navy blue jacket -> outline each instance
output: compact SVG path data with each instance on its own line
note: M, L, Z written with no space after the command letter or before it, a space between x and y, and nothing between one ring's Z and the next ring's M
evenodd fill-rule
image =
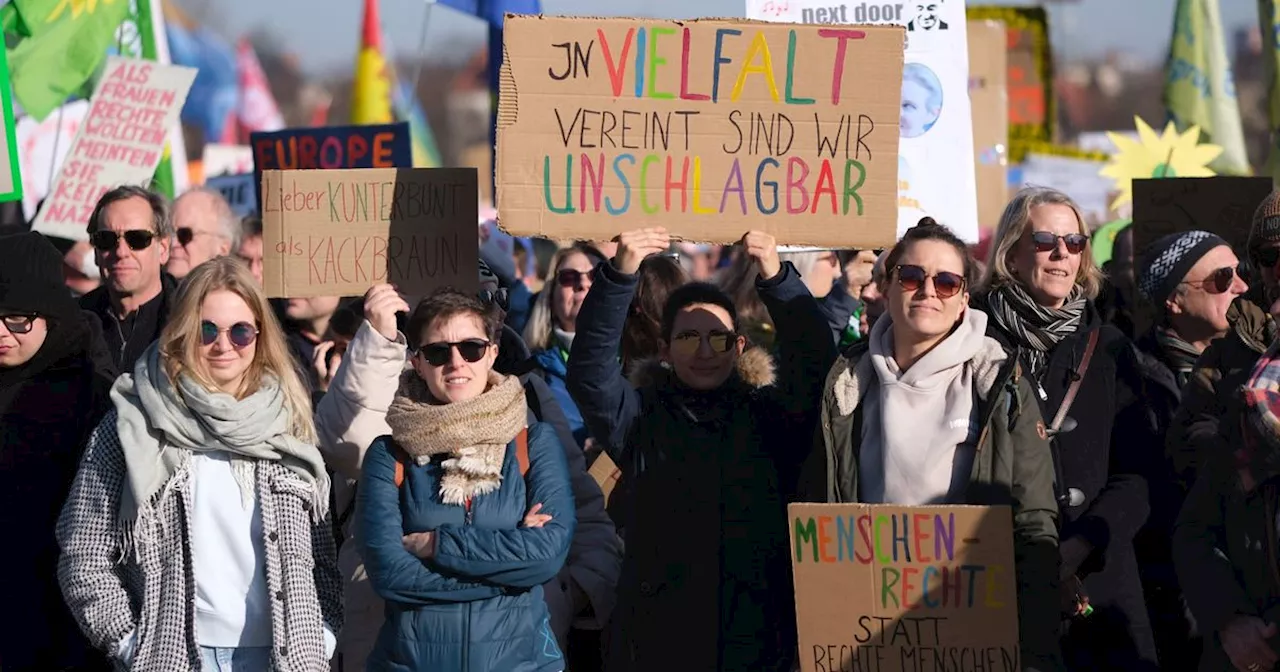
M465 508L440 502L441 459L435 459L423 466L407 465L403 485L395 486L394 440L386 435L376 440L365 455L357 504L361 550L372 586L386 601L386 618L368 665L369 669L402 671L445 670L464 672L558 672L566 666L552 629L541 585L558 574L567 556L575 524L575 507L564 451L551 427L538 422L529 428L529 472L521 478L514 440L508 444L500 490L473 498L469 517ZM403 534L433 530L437 533L436 557L423 561L402 548ZM553 519L542 528L532 529L519 526L527 510L538 502Z

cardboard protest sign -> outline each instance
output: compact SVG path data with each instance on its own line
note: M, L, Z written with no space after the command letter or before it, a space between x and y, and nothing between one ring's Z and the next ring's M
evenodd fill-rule
M1007 167L1009 137L1007 79L1006 27L1002 22L987 20L972 20L968 22L969 64L969 94L972 111L973 138L979 227L985 230L994 230L1008 200Z
M0 49L0 102L4 126L4 133L0 134L0 202L14 201L23 199L23 184L20 167L12 94L10 84L10 75L6 55Z
M1054 142L1057 110L1053 89L1053 60L1047 24L1047 11L1042 7L969 6L966 13L969 19L988 19L1002 21L1007 26L1008 78L1008 117L1010 125L1010 162L1020 163L1026 151L1026 142Z
M1272 189L1272 180L1268 177L1216 177L1194 178L1133 179L1133 206L1134 248L1138 254L1151 242L1170 233L1198 229L1217 234L1242 253L1247 241L1254 212Z
M254 164L255 184L261 184L262 172L268 170L338 169L357 168L410 168L413 164L408 122L390 124L301 128L293 128L270 132L256 132L249 134Z
M599 486L604 497L605 504L608 504L612 493L621 478L621 472L606 452L602 452L596 458L588 472Z
M569 18L507 15L497 134L497 179L499 222L508 233L562 239L610 239L620 231L658 222L686 241L734 242L750 228L770 232L783 244L872 248L889 246L896 240L899 118L905 30L896 26L811 26L738 21Z
M33 230L50 235L75 240L87 240L87 224L98 199L108 190L125 184L148 185L162 157L169 127L176 121L196 73L196 69L109 56L104 74L93 94L89 111L79 128L48 197L32 225Z
M473 169L376 169L263 171L264 284L270 298L361 295L374 283L393 283L406 295L419 297L440 286L450 285L467 292L478 292L478 237L476 233L478 214L477 172Z
M234 213L238 216L242 217L258 212L256 190L253 172L240 174L226 175L210 178L205 181L205 187L218 191L228 203Z
M1009 507L939 506L917 507L852 504L791 504L788 510L802 672L842 672L861 669L882 672L980 668L989 672L1020 672L1019 646L1012 518Z

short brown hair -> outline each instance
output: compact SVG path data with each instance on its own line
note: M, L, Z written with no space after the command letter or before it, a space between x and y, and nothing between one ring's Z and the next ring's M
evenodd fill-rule
M414 310L408 324L407 338L411 339L409 345L413 349L420 347L425 331L438 321L447 320L460 315L471 316L478 320L490 341L497 343L502 325L495 312L487 308L477 296L462 292L450 287L444 287L436 290L420 301Z
M95 206L88 223L87 231L91 235L100 229L106 208L111 204L133 198L140 198L147 202L152 212L152 231L163 238L170 238L174 233L170 216L168 204L163 196L146 188L134 185L122 185L104 193Z

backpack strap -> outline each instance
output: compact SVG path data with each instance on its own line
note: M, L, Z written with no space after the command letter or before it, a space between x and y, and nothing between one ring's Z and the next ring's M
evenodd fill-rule
M397 445L393 452L396 461L394 475L394 481L397 488L401 487L405 479L406 462L409 458L408 454Z
M517 451L517 458L522 476L526 475L529 469L529 458L528 431L527 427L520 431L516 437Z

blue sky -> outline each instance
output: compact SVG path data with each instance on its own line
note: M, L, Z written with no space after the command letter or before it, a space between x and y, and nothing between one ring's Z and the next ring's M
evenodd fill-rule
M210 26L232 38L267 24L283 42L282 47L299 55L308 74L329 74L354 67L363 0L179 0L179 4ZM1163 57L1171 29L1174 0L1074 0L1050 6L1053 46L1060 55L1069 58L1098 54L1109 49L1122 49L1151 62ZM543 0L544 10L550 14L630 16L649 16L669 18L725 17L742 15L744 0ZM429 11L425 55L436 58L467 57L486 40L483 26L476 20L437 6ZM426 9L425 0L381 0L381 10L385 33L397 55L410 57L418 51ZM1242 0L1220 0L1228 40L1237 27L1257 24L1256 4ZM1011 0L995 4L1033 4Z

